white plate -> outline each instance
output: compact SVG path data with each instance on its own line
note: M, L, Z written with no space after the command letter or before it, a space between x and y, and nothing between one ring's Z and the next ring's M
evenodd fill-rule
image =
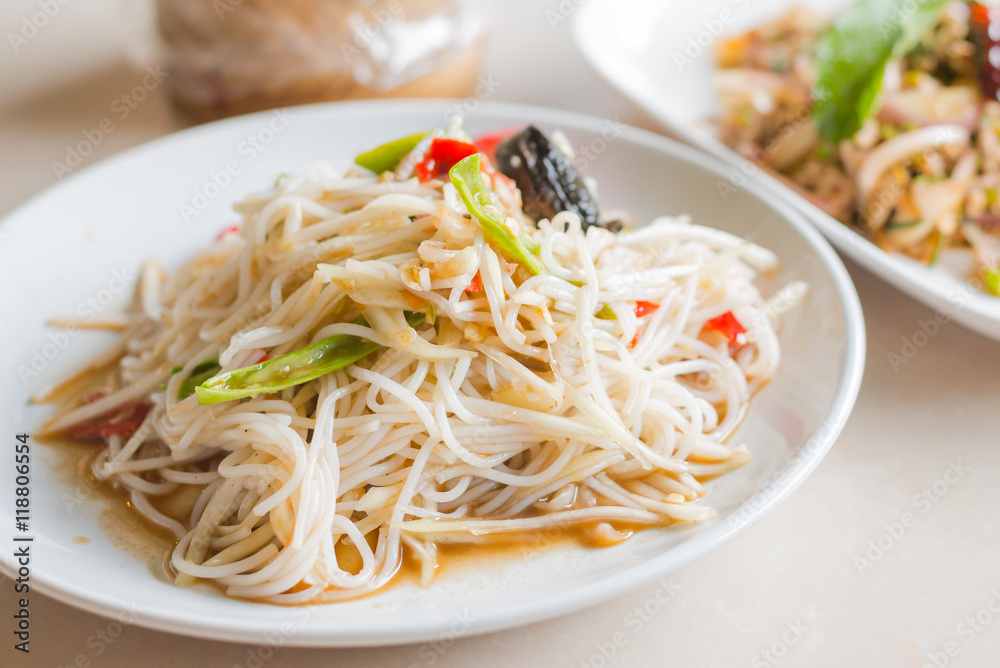
M775 506L812 471L835 439L854 404L863 368L865 339L860 305L848 274L828 244L792 208L742 192L723 203L715 193L723 168L714 158L656 135L565 112L489 103L466 121L472 134L532 121L547 129L562 128L581 152L591 154L586 172L600 180L603 203L632 209L644 220L657 213L692 213L695 220L745 235L774 250L784 262L781 272L764 283L766 293L788 280L806 280L812 288L808 302L786 314L781 337L784 358L776 378L757 395L735 439L750 444L755 459L744 468L713 483L706 502L719 510L719 518L705 524L644 532L619 546L602 550L570 549L530 550L517 557L482 561L444 573L426 590L402 583L368 598L311 608L286 608L228 599L206 588L180 589L153 577L145 564L111 544L97 522L103 504L45 468L52 455L44 445L34 445L30 535L34 535L31 581L33 589L85 609L157 629L210 638L256 642L271 633L290 646L359 646L421 641L452 633L476 633L527 623L596 603L667 574L726 542ZM0 390L0 405L9 408L0 421L3 437L38 428L48 410L25 404L30 392L65 373L108 342L102 335L84 333L53 343L44 321L55 314L76 313L91 299L107 302L116 288L114 272L134 273L144 258L155 255L174 268L233 221L230 203L272 183L277 173L302 169L316 158L344 166L355 154L389 139L443 124L447 101L337 103L293 109L286 128L271 112L238 118L170 135L89 168L29 202L0 225L0 309L8 319L2 335L4 384ZM221 182L228 161L240 169L225 188L207 187L214 200L186 226L178 209L215 180ZM0 509L3 572L12 573L13 504L9 494ZM0 461L0 479L9 491L14 478L12 449ZM43 370L25 383L19 378L18 365L31 366L33 357ZM257 137L263 150L255 154L247 137ZM73 536L90 537L90 545L75 545Z
M718 38L742 32L774 18L796 5L804 5L800 0L700 0L696 2L664 2L660 0L592 0L577 13L573 24L576 43L591 65L609 82L659 120L677 136L724 159L728 164L726 184L744 188L747 174L757 174L756 186L765 185L770 192L797 206L838 249L886 281L938 311L942 318L952 319L984 335L1000 340L1000 299L976 290L966 282L967 273L971 266L971 254L955 250L937 266L930 268L905 256L886 253L750 163L719 141L708 120L719 116L719 105L709 77L716 66L712 48ZM850 0L812 0L808 7L830 16L850 4Z

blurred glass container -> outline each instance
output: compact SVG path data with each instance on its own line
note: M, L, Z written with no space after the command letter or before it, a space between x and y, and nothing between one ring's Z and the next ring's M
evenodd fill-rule
M323 101L373 97L464 97L474 89L491 20L491 0L157 0L158 29L164 49L172 93L177 104L197 120L208 120L272 108Z

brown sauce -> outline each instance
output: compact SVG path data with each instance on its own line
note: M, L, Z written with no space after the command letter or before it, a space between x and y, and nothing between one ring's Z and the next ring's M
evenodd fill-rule
M95 479L89 469L101 446L97 444L52 438L39 441L46 453L44 457L47 470L54 471L69 490L68 494L82 501L98 500L104 504L97 519L101 533L117 548L146 565L153 576L162 581L174 583L176 575L169 562L176 540L172 533L147 519L133 507L125 492L116 485ZM596 522L584 522L571 525L517 534L497 534L470 541L438 543L434 580L468 569L480 569L486 564L507 561L529 561L540 553L577 546L606 547L599 537L595 539ZM156 497L147 497L158 511L186 525L190 510L201 489L180 485L177 492ZM389 584L373 592L354 598L363 598L384 592L387 588L403 584L418 586L421 580L421 562L405 547L401 567ZM336 550L346 570L356 572L361 568L357 552L339 542ZM636 531L649 526L618 523L614 526L623 541ZM75 536L69 540L78 545L88 545L94 537ZM200 585L222 592L222 588L211 582L198 581Z
M144 519L132 506L126 495L112 484L95 479L90 471L90 466L101 448L97 444L50 438L37 441L42 446L44 463L47 470L55 472L65 486L68 504L85 503L95 500L103 504L97 518L97 523L103 535L117 548L146 564L152 574L162 581L173 582L174 577L165 564L176 541L170 532ZM69 540L78 545L88 545L96 536L76 536Z

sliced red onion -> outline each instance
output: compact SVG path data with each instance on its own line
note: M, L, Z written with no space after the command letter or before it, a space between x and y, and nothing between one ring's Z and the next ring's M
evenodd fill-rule
M970 137L969 129L953 124L941 124L922 128L899 135L879 145L867 156L861 165L856 178L861 202L866 203L882 175L892 167L903 162L920 153L945 146L968 144Z
M972 246L977 260L984 266L988 267L1000 265L1000 238L988 233L975 223L965 222L961 226L962 235Z
M943 124L953 124L972 131L978 127L981 114L981 98L979 92L971 86L951 86L932 91L926 91L914 89L902 90L884 94L882 105L878 115L879 120L896 125L911 123L921 127Z
M789 128L780 134L767 149L765 158L772 167L779 171L784 171L807 156L819 142L819 136L814 121L810 118Z
M985 230L992 229L1000 229L1000 215L988 212L983 214L974 220L974 223Z

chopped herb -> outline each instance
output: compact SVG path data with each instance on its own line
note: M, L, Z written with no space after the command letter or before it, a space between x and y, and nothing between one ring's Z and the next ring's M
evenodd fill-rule
M924 221L917 220L919 221L892 221L885 224L884 229L887 232L895 231L912 228Z
M816 46L816 83L813 90L814 107L813 112L820 135L827 140L838 142L854 135L876 107L887 63L914 49L923 34L933 23L948 0L857 0L836 22Z

